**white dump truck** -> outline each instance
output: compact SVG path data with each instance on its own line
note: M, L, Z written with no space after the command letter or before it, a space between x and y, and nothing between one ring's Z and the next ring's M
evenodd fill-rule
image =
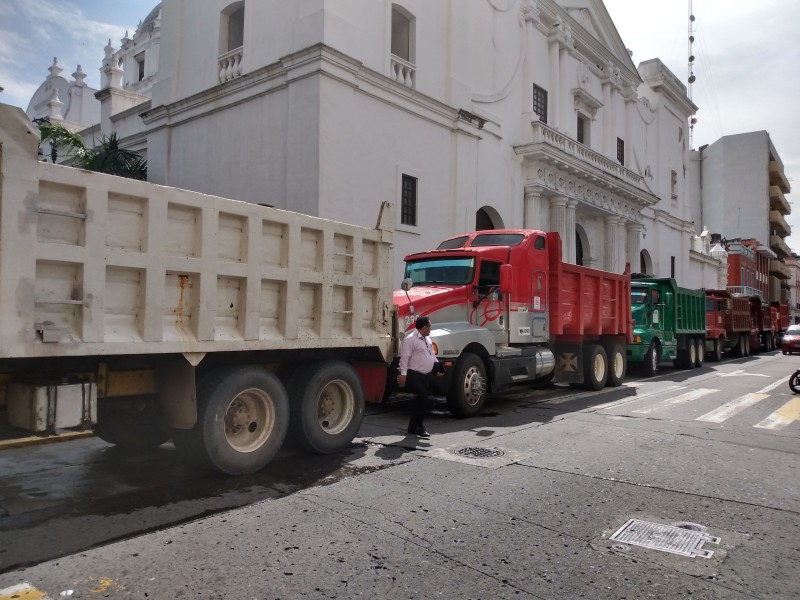
M317 452L332 453L350 444L361 423L366 399L380 400L393 350L392 211L383 204L375 230L253 204L41 162L37 156L39 133L21 110L0 104L0 415L11 427L37 432L90 425L107 442L128 447L153 447L172 438L178 451L192 462L229 474L250 473L268 464L286 439Z

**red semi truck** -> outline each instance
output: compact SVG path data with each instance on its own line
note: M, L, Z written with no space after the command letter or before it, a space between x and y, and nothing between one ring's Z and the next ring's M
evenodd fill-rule
M747 296L731 293L726 290L706 290L706 326L707 330L706 351L712 360L717 361L721 360L722 354L729 351L734 355L738 357L746 356L750 351L750 340L753 328L751 318L751 304Z
M776 345L780 343L786 331L790 324L789 305L785 302L781 302L775 301L770 303L772 320L776 338Z
M440 361L447 367L447 378L443 382L449 406L454 415L465 418L479 413L487 393L515 383L552 380L596 390L622 384L627 368L626 345L631 339L630 273L616 274L563 262L559 234L533 230L493 230L468 233L445 240L435 250L407 255L403 289L393 293L401 331L411 331L418 316L429 316L434 324L430 336Z
M767 351L774 350L777 346L776 320L773 317L773 311L771 306L762 300L760 296L753 295L748 297L750 305L750 312L753 331L750 344L752 352Z

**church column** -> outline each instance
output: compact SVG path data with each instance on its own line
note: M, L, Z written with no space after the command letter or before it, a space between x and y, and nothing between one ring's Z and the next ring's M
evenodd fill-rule
M611 82L607 80L602 83L603 101L603 135L600 147L603 153L609 156L613 156L611 153L611 144L613 128L612 125L612 118L613 110L611 104Z
M540 209L542 200L542 188L539 186L525 186L524 204L523 225L525 229L547 229L542 222Z
M630 263L632 272L638 272L640 265L640 243L642 228L642 224L630 221L626 224L627 234L627 254L626 261Z
M548 96L549 98L549 105L548 110L549 114L548 123L552 128L557 128L559 123L559 112L560 100L559 96L560 80L560 58L559 43L557 39L551 39L549 46L550 88Z
M605 236L604 261L604 269L611 272L618 272L617 258L618 236L618 227L619 219L615 216L606 216L604 220L605 222Z
M567 198L562 196L558 196L550 199L551 226L550 229L559 233L562 245L562 260L567 262L567 248L566 244L567 226Z
M617 267L615 272L620 273L624 272L626 262L626 226L624 218L620 217L618 220L617 228L616 249L616 263Z
M576 234L576 207L579 201L571 199L566 202L566 232L565 243L567 251L565 253L566 261L572 264L575 264L577 259L576 252L576 242L575 238Z

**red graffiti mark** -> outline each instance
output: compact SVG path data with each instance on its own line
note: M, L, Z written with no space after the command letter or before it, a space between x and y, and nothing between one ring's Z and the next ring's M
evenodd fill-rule
M493 301L491 302L483 303L479 306L483 307L481 316L482 320L479 324L477 321L476 314L479 307L474 307L470 314L469 321L472 324L476 324L482 327L488 322L497 320L503 312L502 305L499 301Z

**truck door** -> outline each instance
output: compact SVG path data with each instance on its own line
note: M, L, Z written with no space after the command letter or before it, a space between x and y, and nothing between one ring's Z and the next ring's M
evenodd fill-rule
M507 300L500 291L500 262L484 260L480 262L479 279L473 291L472 307L469 319L471 323L485 328L492 332L496 343L500 345L507 343L506 305Z

